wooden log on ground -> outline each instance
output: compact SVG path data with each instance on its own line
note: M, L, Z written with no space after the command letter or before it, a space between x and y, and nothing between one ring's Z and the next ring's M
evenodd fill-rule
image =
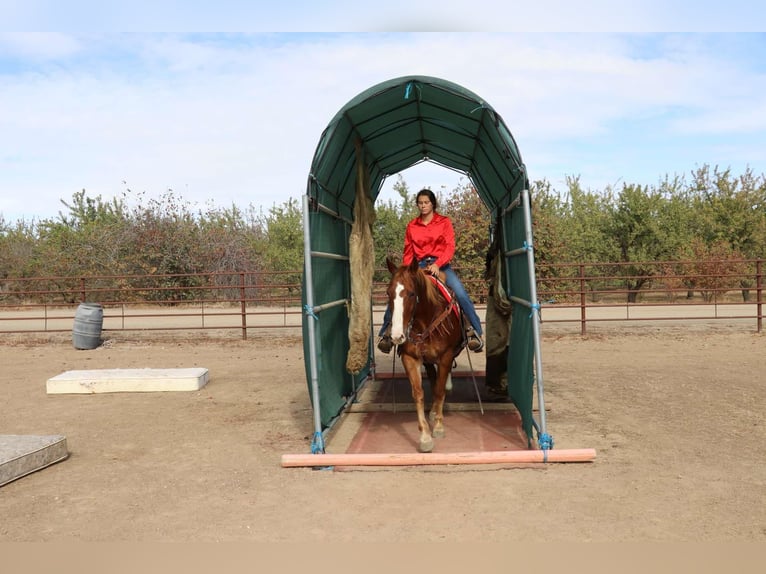
M472 464L504 464L558 462L590 462L596 458L596 449L553 449L546 452L542 450L494 451L486 452L422 453L392 453L282 454L281 467L375 466L457 465Z

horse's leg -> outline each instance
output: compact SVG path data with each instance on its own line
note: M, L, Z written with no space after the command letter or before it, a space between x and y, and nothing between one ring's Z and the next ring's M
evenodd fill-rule
M433 402L431 411L433 415L433 436L437 438L444 437L445 433L443 422L443 409L446 392L446 386L447 380L450 375L452 366L452 358L449 353L446 353L439 361L436 381L433 387Z
M427 374L430 385L432 398L433 398L434 388L435 390L436 380L437 374L435 365L431 363L424 363L425 370ZM433 400L432 405L429 414L429 422L433 424L435 413L433 409Z
M416 406L418 422L418 428L420 433L418 450L423 453L430 452L433 448L433 440L431 434L431 430L425 416L424 399L421 370L422 362L415 358L402 353L401 360L411 385L412 396Z

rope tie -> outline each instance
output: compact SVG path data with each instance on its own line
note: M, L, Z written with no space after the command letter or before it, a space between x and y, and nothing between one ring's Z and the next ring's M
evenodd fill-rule
M409 99L412 92L413 87L417 88L419 95L421 90L421 89L420 85L415 83L415 81L412 81L408 82L405 88L405 92L404 97L405 100Z
M324 446L322 433L318 431L314 433L314 438L312 442L311 449L311 454L324 454L325 450Z
M530 319L533 315L536 310L537 311L539 315L541 308L539 301L538 303L534 303L530 305L530 311L529 317Z
M318 321L318 317L313 310L307 303L305 306L304 304L304 314L313 318Z

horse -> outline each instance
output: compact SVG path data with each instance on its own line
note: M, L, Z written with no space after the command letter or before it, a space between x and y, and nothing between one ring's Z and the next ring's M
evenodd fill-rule
M433 439L444 437L443 412L447 383L450 376L454 360L460 353L465 345L462 316L454 298L445 296L436 284L419 266L415 259L410 265L397 266L387 257L387 266L392 275L387 291L389 305L392 312L391 336L411 385L412 396L416 406L418 423L420 433L418 450L424 453L431 452L434 446ZM433 422L433 431L425 417L424 398L421 370L424 365L430 381L433 399L429 417Z

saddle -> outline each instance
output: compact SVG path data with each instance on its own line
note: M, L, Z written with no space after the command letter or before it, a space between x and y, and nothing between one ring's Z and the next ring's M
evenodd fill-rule
M461 318L462 314L461 309L458 302L454 297L453 293L449 290L445 283L438 277L433 275L428 275L428 277L436 286L440 291L447 301L452 301L452 309L456 316L456 317Z

